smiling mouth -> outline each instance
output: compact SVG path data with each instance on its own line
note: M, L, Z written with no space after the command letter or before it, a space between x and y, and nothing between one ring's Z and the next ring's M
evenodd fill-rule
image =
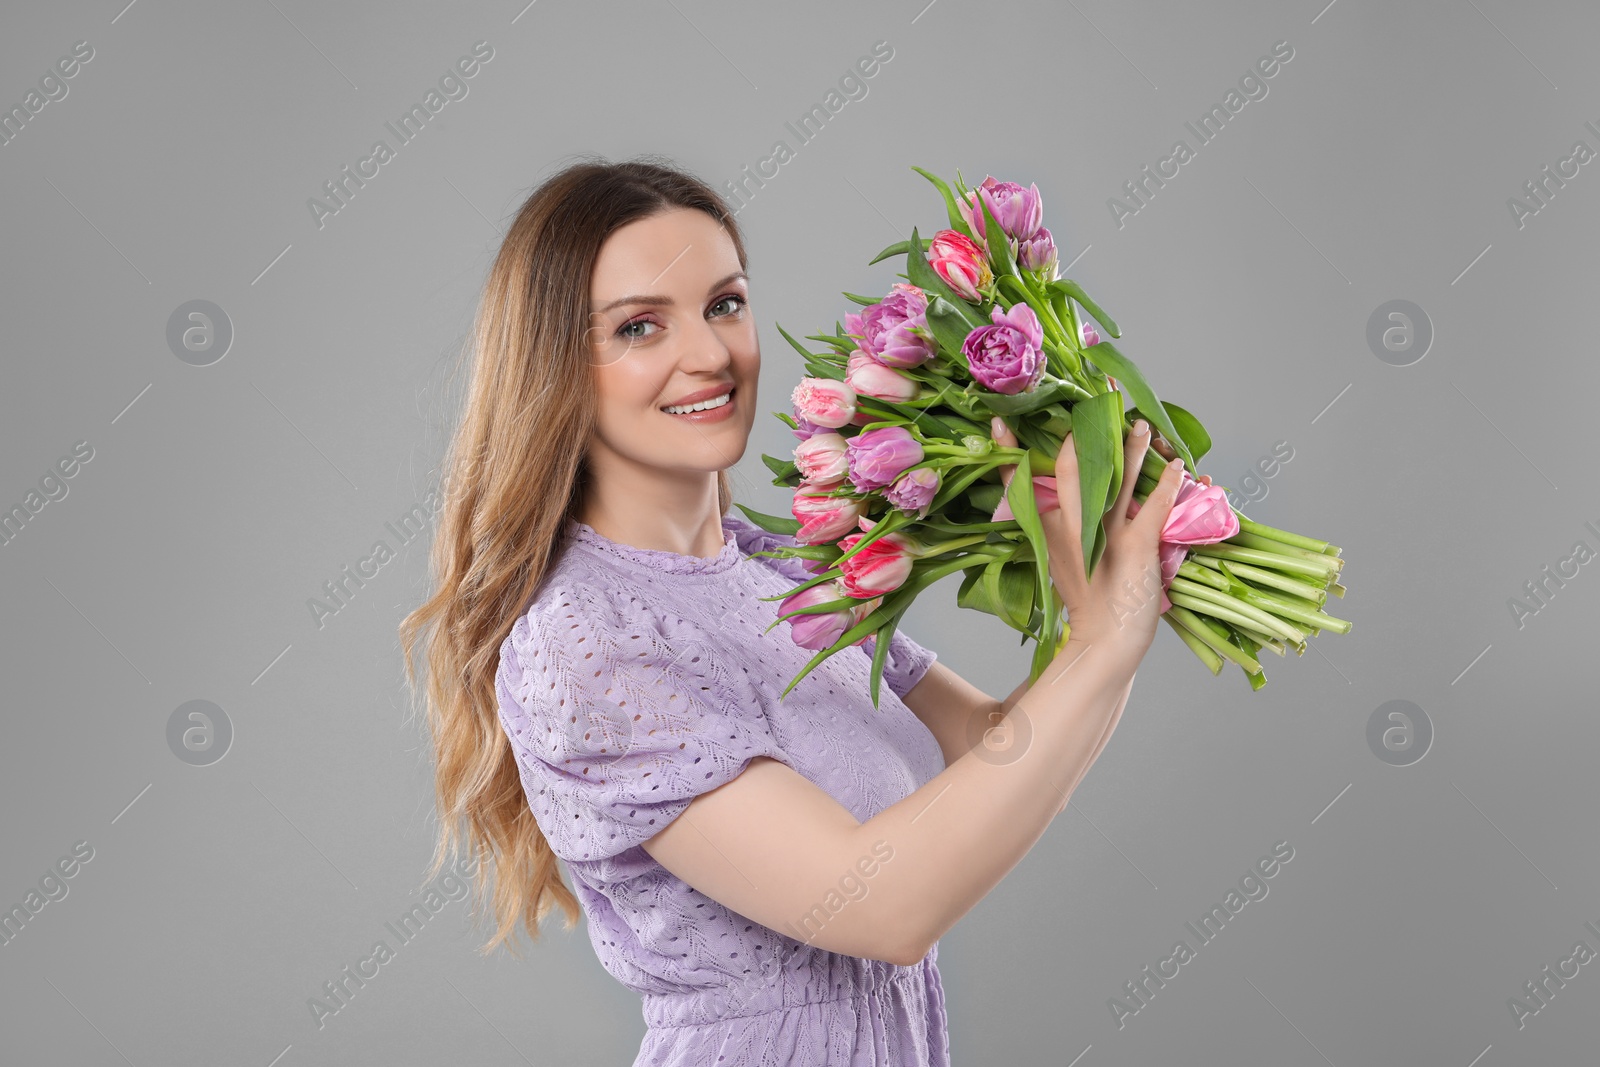
M669 414L688 414L715 409L726 406L732 402L736 386L720 396L690 405L668 405L659 410Z

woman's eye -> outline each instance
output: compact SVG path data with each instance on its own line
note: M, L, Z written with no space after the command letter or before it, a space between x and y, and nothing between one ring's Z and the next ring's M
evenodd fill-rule
M658 325L647 319L639 319L624 324L617 331L618 336L627 340L639 340L649 335L644 333L628 333L633 327L653 326Z
M726 314L732 314L746 306L747 306L747 300L741 296L736 294L730 294L719 299L713 306L714 308L730 302L734 303L736 306L734 310Z

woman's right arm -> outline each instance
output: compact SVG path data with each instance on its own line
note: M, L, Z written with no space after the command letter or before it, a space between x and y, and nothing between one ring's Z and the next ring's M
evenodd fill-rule
M1011 762L991 762L980 745L967 753L906 797L861 824L830 795L783 763L761 756L732 781L695 799L680 817L643 845L672 874L738 913L796 939L830 951L910 965L993 888L1031 849L1089 768L1132 678L1133 662L1070 638L1039 680L1004 717L1005 728L1026 733L1025 751Z
M1057 461L1061 509L1042 515L1050 541L1053 573L1073 623L1068 641L1037 681L1001 720L1018 738L1020 754L996 761L981 746L964 754L916 791L862 823L825 791L786 765L765 757L754 759L739 777L699 797L643 847L669 872L732 910L782 933L827 950L910 966L1023 859L1093 764L1121 710L1139 662L1151 643L1158 613L1154 596L1133 597L1133 612L1122 603L1136 575L1140 589L1159 576L1158 534L1175 497L1180 477L1169 469L1135 518L1126 520L1131 479L1106 517L1108 545L1091 583L1083 577L1076 491L1077 473L1069 439ZM1147 441L1129 440L1128 469L1138 470Z

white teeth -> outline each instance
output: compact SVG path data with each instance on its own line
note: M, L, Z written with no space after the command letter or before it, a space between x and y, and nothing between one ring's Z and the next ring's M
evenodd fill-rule
M679 414L707 410L722 406L730 401L732 391L714 398L691 405L671 406L662 409L669 413Z

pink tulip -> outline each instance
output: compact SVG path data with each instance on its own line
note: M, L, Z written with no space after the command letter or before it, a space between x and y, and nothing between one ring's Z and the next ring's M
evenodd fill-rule
M792 401L798 415L819 426L837 428L846 424L856 415L856 393L846 382L814 377L805 377L794 387Z
M790 635L795 644L811 650L821 650L832 646L849 629L859 622L856 605L848 605L831 612L796 615L786 620L790 626ZM780 616L790 611L825 603L849 596L842 582L836 579L803 590L780 601L778 612Z
M1237 516L1228 502L1225 490L1217 486L1205 485L1195 480L1184 470L1176 500L1164 524L1159 550L1162 567L1162 589L1161 609L1164 613L1172 605L1165 592L1187 555L1187 546L1220 542L1237 534L1240 528ZM1138 501L1130 501L1129 516L1136 515L1141 506Z
M1086 321L1081 324L1081 333L1084 347L1091 347L1100 343L1102 339L1093 325Z
M846 383L858 394L894 402L904 402L916 398L921 392L921 384L895 368L883 364L863 349L856 349L851 355L847 363Z
M1033 237L1043 224L1042 199L1035 183L1025 189L1017 183L999 181L987 175L982 183L957 200L957 209L978 239L986 239L986 226L982 211L978 205L980 197L986 202L990 212L1008 237L1018 241Z
M849 595L864 599L886 595L901 586L910 575L918 544L903 534L891 533L878 538L854 556L841 561L839 565L843 572L842 582ZM848 552L867 534L853 533L838 542L841 549Z
M848 471L846 447L848 442L842 435L832 431L823 431L812 435L794 449L795 462L804 480L817 486L836 485L844 479Z
M983 299L979 290L990 286L994 279L985 251L970 238L956 230L939 230L931 240L927 253L928 262L937 274L950 288L967 301L977 303Z
M833 542L856 526L858 519L866 513L867 500L859 498L824 495L832 490L827 487L809 485L803 482L796 490L792 504L792 515L802 523L795 535L797 544L817 544Z

